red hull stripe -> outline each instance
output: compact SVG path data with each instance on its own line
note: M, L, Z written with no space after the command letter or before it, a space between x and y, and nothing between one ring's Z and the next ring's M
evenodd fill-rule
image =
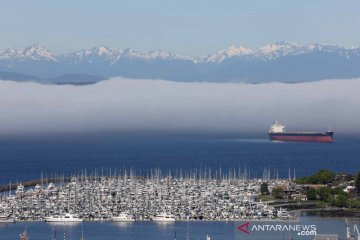
M332 137L328 136L270 136L271 140L286 141L292 141L309 142L332 142Z

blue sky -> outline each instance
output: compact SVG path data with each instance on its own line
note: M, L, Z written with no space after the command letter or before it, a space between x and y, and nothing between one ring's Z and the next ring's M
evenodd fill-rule
M226 47L231 44L237 44L250 48L257 48L263 45L277 41L289 41L301 43L307 43L316 42L341 45L347 47L360 46L360 1L356 0L231 0L224 1L200 0L112 0L100 1L78 0L38 0L32 1L13 0L2 2L0 9L0 50L9 47L23 47L36 43L46 46L56 53L63 53L86 48L103 45L111 47L122 48L130 47L142 51L149 51L155 49L161 49L181 54L194 56L213 52Z

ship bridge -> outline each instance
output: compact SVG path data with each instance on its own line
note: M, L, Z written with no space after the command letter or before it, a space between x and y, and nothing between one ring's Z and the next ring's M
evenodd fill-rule
M276 121L271 125L269 132L272 133L283 133L285 130L285 126Z

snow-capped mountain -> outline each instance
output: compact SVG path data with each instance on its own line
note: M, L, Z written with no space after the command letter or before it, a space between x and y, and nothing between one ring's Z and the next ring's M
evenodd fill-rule
M289 42L277 42L273 44L269 44L262 47L257 51L256 55L265 59L274 59L285 56L290 55L302 54L306 52L307 52L306 47L307 46L302 46L298 44Z
M150 60L181 60L190 59L187 57L178 55L160 50L154 50L147 53L136 51L130 48L123 49L116 49L102 46L100 47L95 47L91 49L79 51L61 56L63 61L73 61L74 63L89 62L89 63L96 62L100 60L103 62L107 62L113 64L122 59L127 59Z
M179 60L192 61L195 63L219 63L231 58L245 56L255 58L260 58L269 60L273 60L283 56L304 54L312 52L336 52L343 53L349 51L353 52L360 48L351 49L347 49L333 45L315 44L301 45L296 43L286 42L278 42L266 45L256 50L249 49L239 45L232 45L213 54L193 58L159 50L154 50L146 53L144 52L136 51L130 48L122 49L110 48L105 46L95 47L91 49L82 50L67 54L61 55L57 55L49 51L47 48L37 44L24 48L17 49L13 48L8 48L0 54L0 60L19 60L17 61L30 60L39 61L41 60L56 61L60 60L64 62L71 61L75 63L84 62L91 62L96 59L101 59L113 63L120 59L158 60Z
M56 55L44 47L36 44L22 49L9 48L0 53L0 71L27 74L41 78L52 79L61 75L72 74L82 74L108 77L119 76L135 78L155 78L179 81L228 81L261 82L275 81L288 82L300 82L336 78L347 78L360 77L360 48L354 48L348 49L334 45L318 44L310 44L304 45L288 42L275 42L254 50L238 45L232 45L227 48L208 55L197 57L190 57L160 50L156 50L148 52L141 52L129 48L123 49L110 48L105 46L96 47L61 55Z
M235 57L246 56L253 54L253 50L237 45L232 45L227 48L219 51L216 53L211 55L207 55L203 57L201 57L195 62L204 62L215 63L219 63L229 58Z
M0 53L0 60L11 60L24 61L26 60L41 61L45 60L50 61L57 61L57 56L49 51L48 49L37 44L35 44L28 47L19 49L11 48L6 49L4 52Z
M270 44L268 44L256 50L249 49L238 45L232 45L225 49L221 50L214 54L207 55L196 59L196 63L206 62L219 63L232 58L238 58L245 57L249 59L266 60L274 60L286 56L306 54L314 52L326 52L328 53L337 52L340 54L346 54L347 51L353 52L354 49L347 49L335 45L317 44L319 43L305 45L301 45L296 43L281 41Z
M104 46L100 46L102 47L95 47L91 49L83 50L64 55L65 61L66 59L67 58L72 58L85 59L91 57L96 57L113 58L117 53L115 50Z
M82 50L67 54L58 57L62 60L61 61L73 64L86 63L93 64L91 63L106 62L110 62L116 58L119 52L117 49L113 49L103 46L99 46L101 47L95 47L91 49Z

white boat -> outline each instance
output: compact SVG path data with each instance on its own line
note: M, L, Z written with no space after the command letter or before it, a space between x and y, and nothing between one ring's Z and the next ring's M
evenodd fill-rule
M0 223L15 223L15 220L11 218L8 217L8 215L0 215Z
M277 216L282 219L288 219L290 217L286 209L280 208L277 212Z
M23 194L25 190L24 186L20 183L17 187L17 190L14 192L17 194Z
M25 229L23 233L20 234L20 240L29 240L28 233L27 235L27 230Z
M83 222L83 219L79 218L75 215L68 213L66 213L66 214L58 216L54 216L46 217L44 219L45 222Z
M120 215L119 216L115 216L111 217L111 220L115 222L135 222L135 218L129 214L125 213L120 213Z
M162 213L160 214L159 214L153 217L152 219L153 221L162 222L175 222L175 219L173 215L172 214Z

